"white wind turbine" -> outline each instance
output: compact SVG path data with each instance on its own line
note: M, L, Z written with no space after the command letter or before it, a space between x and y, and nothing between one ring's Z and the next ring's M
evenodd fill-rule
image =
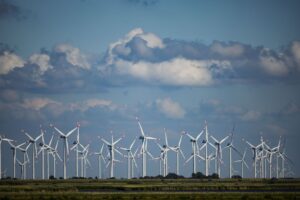
M21 179L25 180L26 178L26 170L25 166L28 161L26 160L22 162L24 163L20 162L17 158L16 160L19 165L21 169Z
M170 149L176 153L176 174L178 175L180 174L179 169L179 155L180 153L185 160L185 157L181 149L181 143L183 135L181 134L178 144L173 147L169 147Z
M230 134L230 141L224 149L227 148L229 148L229 178L231 178L233 173L232 162L232 149L236 152L241 156L243 155L237 150L233 144L233 138L235 126L234 126L231 133Z
M246 153L246 149L245 149L243 154L241 160L237 160L233 162L237 163L241 163L241 177L244 178L244 164L249 170L249 167L246 162L245 159Z
M167 176L168 172L168 151L171 150L171 149L168 143L167 134L165 129L164 128L165 143L162 147L158 142L157 144L161 151L161 155L163 159L163 167L164 171L163 176Z
M50 140L48 145L47 143L46 145L45 141L42 145L41 143L41 148L39 152L38 153L39 155L42 151L42 153L46 150L47 166L47 179L49 179L50 175L50 166L49 168L50 163L49 156L54 150L51 146L54 135L52 135ZM44 166L43 169L41 170L44 170ZM44 157L44 155L41 156ZM41 173L44 174L44 172ZM44 178L44 175L43 176Z
M112 134L111 142L112 143L110 143L104 139L102 137L101 139L107 146L109 151L110 157L110 178L114 177L114 163L117 162L119 161L115 159L115 152L116 152L123 156L115 147L115 146L122 138L122 137L115 141L114 142L114 138Z
M280 137L278 145L273 148L271 148L266 144L265 143L269 157L269 178L272 178L272 167L273 155L278 153L279 151L281 139Z
M32 178L34 181L35 177L35 160L37 156L37 148L36 143L42 136L42 134L41 134L35 138L34 138L26 132L23 130L21 131L29 138L28 142L32 144L33 148L32 146Z
M188 163L193 157L193 173L196 174L196 157L199 157L200 159L205 160L202 156L199 155L199 149L198 144L197 142L203 133L204 131L202 130L197 136L196 138L195 138L189 134L188 133L184 133L190 138L190 142L192 143L192 150L193 150L192 154L187 160L185 163Z
M23 143L18 145L14 145L11 141L8 141L11 147L11 149L13 152L13 178L16 178L16 153L17 149L20 149L21 147L22 146L27 143L25 142Z
M147 176L147 153L150 157L154 158L153 157L150 153L147 148L148 140L156 140L156 138L148 136L146 136L144 132L141 124L138 118L136 116L136 119L138 122L139 127L141 132L141 134L139 138L142 142L141 150L142 158L142 175L143 177Z
M58 153L58 151L57 151L59 139L57 141L54 149L51 149L50 154L52 155L53 159L53 177L56 177L56 158L57 156L62 163L62 160Z
M200 149L201 151L205 146L205 175L208 176L209 174L209 161L210 163L208 152L209 136L207 123L205 120L205 139L202 141L203 145Z
M2 178L2 141L11 142L13 142L13 140L6 138L5 137L5 136L0 135L0 181Z
M221 140L219 141L214 137L211 135L211 137L214 141L215 142L214 145L216 146L217 150L216 158L217 160L217 172L220 178L221 176L221 166L220 168L222 157L222 146L221 148L222 143L226 141L229 137L230 136L227 136Z
M133 164L132 161L133 161L136 166L137 166L137 165L134 158L132 151L132 149L135 143L136 139L134 139L130 146L129 147L129 148L120 147L120 149L125 150L123 151L127 151L127 157L126 155L128 164L128 170L127 175L128 173L128 179L132 178L131 171L132 173L132 169L131 165Z
M71 150L74 149L75 149L75 155L76 155L75 159L75 163L76 169L75 168L76 173L76 177L80 176L79 175L78 158L79 151L78 147L80 144L80 125L78 121L77 123L77 134L76 141L73 142L73 146L74 145L71 149Z
M26 168L26 164L30 161L29 158L28 154L27 152L31 144L32 143L29 143L26 148L20 148L20 150L23 154L23 178L26 179L26 170L27 172Z
M95 152L94 154L98 156L98 175L99 179L102 179L102 165L101 158L103 161L105 165L105 159L103 155L104 144L102 144L102 145L99 152Z
M259 144L256 146L255 146L249 142L247 140L246 142L250 147L253 153L254 167L254 177L257 178L257 165L258 155L258 151L261 146L261 144Z
M68 136L69 137L77 128L78 130L78 126L77 126L73 129L69 131L69 132L65 134L60 130L51 124L50 126L54 128L60 135L60 138L62 138L64 143L64 148L63 163L64 161L63 170L63 175L64 177L62 178L66 179L67 177L67 162L66 164L67 155L69 155Z

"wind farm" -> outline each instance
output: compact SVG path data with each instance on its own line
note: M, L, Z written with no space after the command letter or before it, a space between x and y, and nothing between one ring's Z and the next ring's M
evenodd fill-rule
M183 0L66 0L62 1L44 0L0 0L0 199L189 199L300 199L300 161L299 157L300 125L300 0L244 0L217 0L211 1Z
M101 179L105 177L110 178L116 178L115 172L117 168L127 168L127 174L121 173L120 178L125 178L129 179L138 178L153 177L157 176L166 177L171 173L181 177L180 169L187 171L188 164L190 170L189 175L200 173L207 177L213 174L220 178L230 178L237 176L251 178L286 178L291 176L294 163L285 152L286 145L281 136L278 139L278 143L275 147L268 143L266 139L259 135L259 143L255 146L243 137L241 141L237 141L234 136L234 127L229 134L224 134L220 140L219 140L209 132L208 125L206 120L196 137L184 130L178 131L180 134L173 135L174 140L179 142L174 146L170 146L167 131L164 127L161 138L151 137L148 133L144 132L140 119L136 117L137 124L135 137L130 144L118 144L126 137L123 135L116 140L112 131L110 134L112 138L108 140L103 137L99 136L92 143L82 144L79 132L80 125L77 121L76 127L65 133L50 123L49 131L41 129L41 134L34 138L23 130L21 131L26 136L21 144L14 142L14 138L9 139L1 135L1 140L9 143L2 149L2 153L9 152L9 145L13 153L12 166L7 163L0 168L13 168L12 174L9 177L27 179L42 179L57 178L56 165L60 165L59 169L63 179L76 178L87 178L86 170L89 165L89 176ZM36 158L41 154L41 161L37 167L41 169L41 175L36 176ZM69 147L68 138L72 136L77 130L77 134L72 147ZM22 169L21 177L17 177L16 166L17 160ZM155 172L155 168L151 167L156 160L160 161L159 172ZM248 147L243 150L238 149L233 143L241 143ZM181 145L184 141L190 144L190 148L183 149ZM228 165L229 173L225 172L221 173L221 167ZM90 144L95 143L100 149L90 150ZM91 166L90 159L97 160L98 166ZM176 161L171 163L169 160L169 154L172 154ZM45 136L47 133L50 139L48 143L45 142ZM215 162L215 166L210 166L209 163L214 158ZM51 154L53 159L53 167L50 166L50 158ZM71 156L75 162L75 171L74 164L70 163ZM59 143L59 138L63 139L63 144ZM32 159L29 159L30 150L32 155ZM240 163L241 167L236 166L235 163ZM51 132L51 129L59 133ZM140 138L140 144L136 139ZM222 155L228 152L228 156ZM79 159L82 165L79 167ZM82 170L79 176L79 168ZM25 176L31 172L31 176ZM151 166L149 171L147 165ZM75 174L66 173L70 171ZM58 139L54 143L54 138ZM70 151L75 151L71 155ZM35 145L39 142L39 146Z

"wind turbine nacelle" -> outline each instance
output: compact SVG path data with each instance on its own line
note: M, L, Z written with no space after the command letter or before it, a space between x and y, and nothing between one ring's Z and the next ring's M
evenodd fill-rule
M43 143L39 143L39 146L43 146Z
M60 138L64 139L65 137L61 135Z
M190 139L190 142L194 142L194 140Z
M206 142L206 140L202 140L202 143L205 144Z
M163 148L167 148L167 146L165 145L163 145Z
M144 136L140 136L139 139L144 140Z
M220 144L216 142L214 143L216 146Z
M77 141L75 141L74 140L73 145L76 145L77 143Z
M258 149L261 151L264 149L261 147Z

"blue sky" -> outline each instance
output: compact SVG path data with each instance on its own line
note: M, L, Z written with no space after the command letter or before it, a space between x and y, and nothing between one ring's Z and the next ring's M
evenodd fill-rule
M236 145L242 150L246 144L240 140L244 138L258 144L261 133L273 147L281 136L286 138L286 151L294 162L293 171L299 177L299 164L297 160L297 143L300 139L299 133L300 107L299 78L300 66L300 46L299 1L225 1L161 1L157 0L73 1L27 1L0 1L0 131L9 137L24 140L20 130L25 129L37 135L40 124L51 133L48 124L52 123L66 131L74 126L78 120L81 124L83 143L91 142L92 150L96 151L100 143L95 141L96 136L110 137L110 129L117 136L126 135L121 145L128 145L139 133L135 117L139 116L148 133L157 137L163 137L163 128L167 128L171 143L176 143L183 129L195 135L201 130L206 119L212 134L219 138L227 136L235 123L236 129ZM191 150L189 142L185 137L183 144L184 150L188 156ZM184 175L189 176L191 165L186 165L183 170ZM10 156L5 156L6 168L9 168ZM155 155L159 153L154 143L151 148ZM91 177L96 175L95 168L89 172ZM118 176L126 175L117 167Z

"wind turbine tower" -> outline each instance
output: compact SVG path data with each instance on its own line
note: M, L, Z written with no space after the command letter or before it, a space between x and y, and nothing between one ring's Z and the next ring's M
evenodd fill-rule
M54 128L60 135L60 138L62 138L64 143L64 148L63 163L64 161L63 170L63 178L66 179L67 177L67 168L66 164L67 166L66 160L67 162L67 155L69 155L69 154L68 137L74 132L76 131L74 130L78 129L78 127L77 125L74 129L70 130L67 134L65 134L60 130L51 124L49 125Z

